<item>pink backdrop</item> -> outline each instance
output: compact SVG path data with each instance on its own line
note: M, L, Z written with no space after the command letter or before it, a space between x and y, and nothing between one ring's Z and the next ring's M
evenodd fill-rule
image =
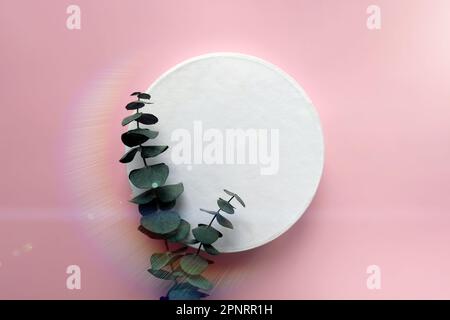
M122 108L130 91L144 89L166 69L190 57L215 51L233 51L254 55L274 63L289 73L304 87L320 114L325 138L326 154L324 175L315 200L301 220L282 237L259 249L218 259L215 274L221 281L213 294L217 299L270 298L450 298L450 198L447 193L450 188L450 0L347 0L343 1L257 0L72 1L60 0L34 1L0 0L1 135L0 236L0 298L123 298L154 299L164 291L159 282L145 275L148 256L159 244L152 244L136 231L137 219L136 207L126 204L129 194L124 167L116 161L122 154L120 120L127 113ZM82 290L67 290L65 267L75 263L82 268ZM79 4L82 15L82 30L66 29L66 9L69 4ZM369 290L366 286L366 267L373 264L380 266L382 274L382 290ZM371 4L379 5L382 15L381 31L368 30L366 8Z

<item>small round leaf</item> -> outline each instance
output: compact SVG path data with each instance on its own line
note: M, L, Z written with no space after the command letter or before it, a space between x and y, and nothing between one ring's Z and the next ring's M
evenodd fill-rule
M138 147L130 149L127 153L125 153L119 161L122 163L127 163L131 162L134 158L136 154L139 150L139 147Z
M142 146L141 151L141 155L145 158L155 157L156 156L162 153L168 149L168 146Z
M134 147L139 145L145 142L149 139L147 136L138 133L132 132L135 130L131 130L122 134L121 139L124 144L129 147Z
M194 286L201 289L206 290L210 290L213 288L213 284L208 280L204 277L200 275L195 275L197 276L191 276L187 278L187 281Z
M230 221L223 216L219 214L217 214L216 218L218 223L224 227L226 228L233 229L233 225L232 225L231 221Z
M217 201L217 203L220 209L225 212L229 214L234 214L234 208L230 203L226 201L221 198L220 197Z
M236 198L237 201L244 207L245 207L245 203L244 202L240 197L240 196L232 192L225 189L224 192L233 197Z
M158 118L152 114L147 114L143 113L144 114L140 114L142 115L135 120L138 121L138 122L146 125L150 125L155 124L158 122Z
M202 225L192 230L194 237L199 241L204 244L211 244L215 242L219 237L220 233L212 227L204 226Z
M211 255L219 255L220 253L216 248L211 245L205 244L203 244L203 247L206 252Z
M217 213L217 211L208 210L202 209L199 210L202 211L212 215L216 215Z
M136 101L132 102L126 105L126 109L129 110L136 110L141 108L145 106L146 105L142 102L141 102Z
M148 230L155 233L162 234L166 234L176 230L180 224L181 220L179 214L173 211L164 212L161 211L146 215L141 218L141 225Z
M151 95L146 93L138 93L137 95L139 99L144 99L149 100L151 99Z
M167 178L169 173L169 169L167 165L163 163L158 164L133 170L129 173L129 178L133 185L139 188L146 189L152 188L156 188L164 184Z
M158 198L161 202L170 202L175 200L183 193L184 189L184 187L182 183L177 184L173 185L168 185L160 187L156 190L156 194Z
M167 253L153 253L150 259L151 265L151 269L154 270L159 270L168 264L171 260L171 256Z
M154 276L160 279L165 280L173 280L174 278L174 277L170 272L163 270L157 270L149 269L148 272L152 274Z
M198 275L202 273L208 267L208 263L205 259L200 256L191 254L192 255L187 255L182 257L180 261L180 266L184 272L185 272L190 275Z
M176 231L176 234L168 239L169 241L174 242L180 242L187 238L188 234L189 236L190 228L190 224L186 221L182 219L179 226Z
M158 211L158 207L156 199L152 201L144 204L140 204L138 207L139 211L143 217L147 215L152 214Z
M151 189L151 190L146 191L141 194L130 200L130 202L137 204L146 204L150 202L156 198L156 195L155 190Z

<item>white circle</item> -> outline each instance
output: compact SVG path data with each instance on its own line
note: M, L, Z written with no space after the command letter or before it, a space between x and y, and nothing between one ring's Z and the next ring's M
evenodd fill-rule
M159 132L159 136L145 145L168 145L169 149L165 153L147 161L153 163L165 162L170 167L170 174L166 184L183 182L185 190L177 202L176 211L194 227L201 223L208 224L212 216L198 209L217 210L217 197L229 199L222 189L227 189L240 195L247 205L244 209L235 201L236 213L232 215L224 214L234 225L234 230L227 229L214 222L213 226L222 232L223 236L213 245L222 252L238 252L261 246L276 238L286 231L299 219L310 203L317 189L323 169L324 147L320 121L312 103L303 90L290 76L271 64L255 57L233 53L216 53L193 58L174 67L153 83L147 92L151 94L153 104L146 106L143 111L155 114L159 119L158 124L150 127ZM256 134L258 142L251 144L248 139L244 144L246 152L244 164L236 164L237 160L227 159L226 146L238 153L227 133L236 133L238 129L243 129L245 133ZM203 136L195 132L214 134L216 148L224 141L223 156L214 158L219 163L221 158L225 164L207 164L200 157L196 159L194 153L203 156L204 148L212 142L202 142ZM192 163L174 164L173 152L181 148L180 141L175 139L181 128L190 135ZM142 160L138 157L127 166L128 172L143 165ZM264 137L275 143L277 130L279 135L278 144L265 143ZM132 186L134 196L143 191ZM251 149L254 157L253 163L249 163ZM186 140L184 146L185 155L190 155L186 150ZM268 146L270 152L265 152L264 146ZM276 165L278 153L278 170Z

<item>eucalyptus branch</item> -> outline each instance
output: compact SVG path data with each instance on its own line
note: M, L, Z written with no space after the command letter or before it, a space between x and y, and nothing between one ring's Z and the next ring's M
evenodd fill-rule
M180 218L179 214L171 209L175 207L177 199L184 191L183 184L165 185L169 172L168 166L163 163L148 165L147 158L153 158L166 151L169 146L143 145L146 141L156 138L159 133L146 128L142 128L139 124L152 125L158 122L158 118L152 114L143 113L139 112L146 104L150 104L151 97L148 93L134 92L131 96L137 96L137 100L126 105L126 110L135 110L135 113L122 120L123 127L136 121L136 129L132 129L122 134L121 140L129 148L119 161L123 163L131 163L139 151L145 167L132 170L129 174L129 180L135 187L146 190L129 201L137 204L141 215L139 230L153 239L164 240L166 252L152 254L150 260L151 267L148 271L155 277L173 282L166 295L160 299L200 299L208 295L201 290L209 291L214 285L202 275L212 261L204 258L199 254L202 248L210 255L221 254L213 245L223 234L212 226L214 220L223 227L233 229L233 224L221 213L235 214L235 207L230 203L234 198L245 208L244 202L238 195L230 191L224 190L230 198L227 202L221 198L217 199L218 211L200 210L213 215L208 225L200 224L192 230L193 240L187 240L192 229L188 222ZM193 245L199 243L196 253L189 253L187 245ZM171 251L169 243L182 245L177 249Z
M211 220L208 225L208 227L210 227L216 218L220 213L222 210L223 209L219 208L216 213ZM196 255L199 255L201 248L203 244L201 243L200 243L198 248L196 252ZM226 202L230 203L235 197L235 195L234 195Z

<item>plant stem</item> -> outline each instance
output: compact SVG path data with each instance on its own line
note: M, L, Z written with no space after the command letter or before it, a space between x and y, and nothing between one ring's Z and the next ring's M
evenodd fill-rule
M148 165L145 158L142 156L142 152L140 150L140 154L142 159L145 166L146 167L148 167ZM139 121L135 120L137 125L138 130L140 127ZM139 113L139 107L136 111L136 113ZM140 144L139 147L142 148L142 144ZM138 100L139 101L140 101L139 97Z
M164 240L165 246L167 251L170 252L170 249L167 239ZM170 262L169 265L170 268L172 273L174 272L174 267L172 262ZM178 284L178 282L177 278L174 278L175 285L176 284Z
M213 217L208 225L208 227L211 227L212 224L216 218L219 213L220 213L221 209L219 208L215 215ZM199 255L201 248L203 245L201 242L196 252L196 255ZM228 201L229 204L234 198L234 196L232 196Z

